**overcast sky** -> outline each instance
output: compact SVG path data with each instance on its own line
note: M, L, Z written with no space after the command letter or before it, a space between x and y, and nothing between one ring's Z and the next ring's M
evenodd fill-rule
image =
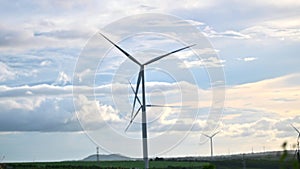
M191 69L193 73L200 73L193 82L183 79L188 78L181 67L164 66L158 65L149 68L147 90L152 92L149 100L154 103L161 102L158 98L163 94L165 104L175 104L183 100L189 109L180 113L174 108L162 108L150 111L148 116L151 121L149 126L150 144L150 156L168 156L209 155L209 144L206 139L200 137L202 132L210 134L215 131L221 131L214 139L215 154L237 153L268 150L280 150L283 142L288 140L288 145L296 143L297 133L291 128L290 123L300 128L300 59L299 55L300 35L300 1L290 0L274 2L270 0L262 1L182 1L178 3L171 1L128 1L124 2L108 1L13 1L0 0L0 7L0 140L0 159L5 156L4 161L36 161L80 159L96 152L96 144L102 147L100 154L117 153L135 157L141 157L140 129L137 121L127 134L122 131L128 123L132 98L127 96L131 89L127 82L114 85L111 92L110 84L111 77L106 77L108 73L125 74L127 69L131 75L126 77L135 83L138 69L116 50L111 51L96 70L95 86L75 86L78 91L85 93L93 92L98 94L93 99L83 96L78 97L73 104L73 75L78 58L84 54L85 47L92 41L95 34L107 25L126 16L148 13L161 13L176 16L190 23L199 30L214 48L215 55L219 57L218 68L224 71L226 82L226 98L222 116L215 130L204 131L212 98L211 86L205 65L206 61L215 61L212 57L199 61L186 59L190 50L174 56L184 60L185 68ZM163 54L168 51L182 47L173 41L156 36L146 39L142 36L138 36L120 43L131 52L139 55L138 47L145 50L148 46L153 54ZM194 98L199 99L200 106L196 107L199 115L195 115ZM151 39L151 44L135 46L133 42L146 42ZM178 63L173 59L168 59L163 64ZM89 73L88 68L78 76L79 81L82 76ZM127 98L128 103L118 102L122 97ZM116 83L124 80L115 75ZM102 118L96 115L90 112L99 112ZM151 71L157 74L151 77ZM121 63L124 68L118 68ZM193 93L188 90L199 91ZM174 44L168 46L169 42Z

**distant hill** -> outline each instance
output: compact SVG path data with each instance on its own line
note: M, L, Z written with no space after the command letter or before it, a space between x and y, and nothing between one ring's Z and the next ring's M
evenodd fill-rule
M135 159L124 156L119 154L115 154L103 155L99 154L99 160L102 161L130 161L135 160ZM83 159L82 161L97 161L97 155L95 154L93 155L91 155Z

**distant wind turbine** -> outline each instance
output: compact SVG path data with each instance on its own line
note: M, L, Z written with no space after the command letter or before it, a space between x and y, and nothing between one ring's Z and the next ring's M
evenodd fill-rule
M160 56L154 58L150 60L145 63L141 63L131 55L108 38L101 33L99 33L101 36L113 45L120 51L128 58L133 62L137 64L140 68L136 85L136 89L134 90L132 86L131 87L133 90L135 96L134 97L133 105L131 115L131 119L129 124L125 130L126 131L130 126L141 109L142 111L142 132L143 152L143 157L145 164L145 168L148 169L149 167L148 153L147 138L147 128L146 111L146 107L159 107L155 105L148 105L146 104L145 83L145 66L157 61L165 57L178 52L194 46L195 45L186 46L176 50L170 52ZM142 84L142 99L141 101L138 97L139 87L141 82ZM136 104L136 101L138 101L140 105L138 109L134 115L134 112Z
M97 145L96 150L97 162L99 162L99 147Z
M211 159L213 156L213 137L219 133L220 131L217 132L211 135L208 135L203 133L201 134L209 138L210 139L210 143L211 155Z
M298 134L297 141L297 148L296 152L298 161L300 162L300 158L299 145L300 132L296 127L291 124L291 126L295 129Z

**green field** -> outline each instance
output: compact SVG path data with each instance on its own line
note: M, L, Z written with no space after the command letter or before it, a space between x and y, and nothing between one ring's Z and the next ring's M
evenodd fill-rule
M51 162L29 163L11 163L5 164L4 168L25 169L37 169L41 168L50 169L84 169L98 169L102 168L106 169L121 169L138 168L142 169L144 165L143 161L110 161L92 162L88 162L73 161L69 162ZM190 169L207 169L212 168L214 167L210 166L208 162L189 162L169 161L150 161L150 168L155 169L160 169L164 168L175 169L183 168Z

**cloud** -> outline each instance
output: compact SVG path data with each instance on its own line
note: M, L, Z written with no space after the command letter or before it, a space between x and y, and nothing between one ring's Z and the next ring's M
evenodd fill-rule
M205 23L194 20L185 20L188 22L192 25L196 26L200 26L205 25Z
M222 121L221 126L222 131L221 135L232 137L250 137L254 138L263 137L269 140L274 140L279 138L283 138L290 137L293 132L290 124L299 120L299 116L289 117L281 117L275 113L265 112L260 110L230 109L232 110L226 109L224 115L224 117Z
M31 35L30 31L24 30L20 30L15 27L11 27L2 25L0 25L0 47L2 48L6 46L18 46L25 43L26 39L28 39L32 37L32 33Z
M37 50L45 48L80 48L84 45L86 40L91 36L98 31L98 28L93 24L82 26L78 26L77 22L74 18L68 21L63 20L52 16L52 17L47 20L39 19L41 20L31 20L24 22L18 22L18 27L11 23L4 24L0 25L0 50L5 53L10 52L26 52L32 50Z
M217 54L219 51L219 50L211 48L204 48L202 49L195 49L188 51L184 51L179 54L175 55L183 62L179 64L180 69L181 68L195 68L204 67L208 68L217 67L223 67L225 62L227 62L224 60L219 58Z
M221 135L233 137L238 137L257 138L262 137L270 141L284 138L288 139L292 136L293 131L289 124L299 122L299 107L297 103L300 99L297 91L299 90L299 74L292 74L284 76L260 81L253 83L238 85L227 88L226 92L227 94L226 107L223 116L221 126L222 131Z
M41 62L40 65L43 66L49 66L53 63L52 62L51 60L45 60Z
M71 83L71 77L69 77L66 73L62 72L59 72L59 74L55 82L54 81L54 85L62 85L60 86L70 85Z
M211 38L225 38L242 39L250 39L251 37L250 35L237 31L231 30L227 30L223 32L218 32L214 30L215 29L209 26L206 26L202 31L205 36Z
M200 67L202 66L206 68L217 67L223 67L225 62L227 61L223 60L222 60L216 57L210 57L206 59L192 60L185 60L181 66L182 67L190 68L195 67Z
M131 105L129 96L132 95L128 84L114 84L113 96L116 102L110 102L107 96L112 94L111 85L96 86L95 88L87 86L61 86L45 84L30 86L23 86L9 87L4 85L0 86L0 102L1 114L3 122L0 128L4 131L41 131L45 132L50 131L76 131L81 130L78 126L74 107L73 102L72 88L76 90L79 97L75 103L77 116L88 130L95 130L101 128L104 124L108 124L117 129L123 126L123 129L127 125L132 104ZM164 104L180 106L181 94L187 105L193 105L195 101L194 93L187 93L195 86L186 82L173 83L149 82L147 85L147 91L151 92L151 104ZM148 116L149 120L154 120L162 129L174 123L177 118L177 114L183 112L168 108L161 109L153 108L148 108L150 112ZM209 95L208 92L198 89L202 96ZM35 119L40 121L34 125L30 125ZM209 104L205 100L201 99L202 105ZM168 101L161 102L162 99L166 99ZM10 124L6 123L3 121L10 121ZM188 111L183 114L188 115ZM165 97L161 98L162 94ZM95 96L98 99L94 100ZM22 128L25 124L27 126ZM187 116L186 119L190 118Z
M76 107L76 113L79 120L84 130L96 130L102 127L107 123L116 123L121 122L121 120L118 114L119 114L118 110L115 109L111 106L102 104L94 100L90 100L86 97L82 95L81 95L76 99L75 103Z
M280 40L294 40L299 41L300 39L300 29L298 28L288 28L276 27L268 25L259 25L255 26L249 27L243 30L241 30L241 33L246 34L255 39L259 39L274 38Z
M293 116L299 113L299 106L296 102L300 101L298 95L299 87L298 89L299 83L299 74L293 74L276 78L263 80L258 82L239 85L233 87L227 88L227 99L226 103L228 107L243 108L248 108L250 109L254 107L264 111L273 112L277 114L285 115L289 115ZM293 99L286 102L280 103L273 98L284 98Z
M276 2L271 0L267 0L262 2L262 1L255 0L253 4L257 5L270 6L268 7L272 6L280 8L282 8L295 7L300 6L300 5L299 1L295 0L279 1L277 2L276 0ZM248 4L247 2L246 4Z
M244 58L238 58L238 60L245 61L245 62L249 62L257 60L259 58L253 57L246 57Z
M252 83L234 86L227 89L227 96L226 107L222 123L221 125L225 134L232 136L242 136L259 135L264 130L269 131L269 134L284 132L279 126L284 123L289 123L296 122L299 108L298 104L299 98L297 94L299 83L299 74L290 75ZM53 85L43 85L14 87L0 86L1 93L0 106L2 111L3 119L2 127L3 131L23 130L52 131L57 130L70 131L79 130L79 128L71 128L76 122L75 110L73 109L72 96L72 86L54 86ZM111 86L100 86L93 88L81 86L76 87L80 94L85 94L96 92L98 101L82 96L77 101L77 106L78 116L85 121L88 129L97 129L107 122L118 129L123 126L125 128L128 122L129 114L131 107L129 95L131 95L128 84L120 84L114 88L120 99L128 97L125 106L129 109L116 109L112 104L104 104L101 100L107 98L106 96L111 92ZM153 124L161 127L153 128L154 132L161 132L157 129L168 129L171 125L174 131L182 131L183 128L188 129L178 119L184 120L185 123L195 122L198 130L203 129L204 122L199 119L199 124L195 118L195 115L189 107L186 111L184 107L180 109L175 108L151 109L148 118L154 120ZM179 84L181 92L185 94L184 98L190 98L189 91L194 87L190 84L185 82L174 83L150 82L147 85L147 89L151 94L151 100L153 104L162 103L158 98L167 100L164 104L173 105L178 105L181 99L175 99ZM202 98L197 101L201 102L201 108L209 107L210 103L210 90L199 90L199 94ZM40 121L45 119L50 126L48 128L39 123L41 129L36 125L22 129L15 127L19 123L23 125L30 124L32 120L36 120L38 117ZM185 99L185 106L195 105L194 99ZM203 118L207 112L206 110L201 110L199 116ZM288 100L280 99L280 104L277 98L288 98ZM55 118L46 119L47 116L54 116ZM4 123L5 120L11 121L11 124ZM25 122L19 122L22 118ZM164 98L160 98L163 93ZM95 123L99 120L99 125ZM165 99L172 97L174 99ZM270 126L277 126L276 128Z
M0 130L3 131L22 131L20 132L29 131L51 132L54 131L77 131L81 130L81 129L77 120L72 112L72 100L68 99L61 99L49 98L47 99L39 97L33 98L35 99L20 98L9 100L0 100L0 106L2 110L0 114L1 116Z
M70 96L72 93L72 86L66 86L60 87L62 86L56 86L45 84L38 84L40 85L28 86L22 86L12 87L4 86L0 86L0 92L1 90L0 98L6 99L9 98L18 98L29 97L28 93L32 93L31 94L33 97L38 96L50 97L61 96Z
M84 32L81 30L52 30L54 31L42 32L35 32L34 35L35 36L37 37L42 36L53 38L60 39L76 39L80 38L87 39L92 34L89 32Z
M205 25L205 27L199 27L199 28L203 33L206 37L213 38L229 38L243 40L255 39L256 40L272 39L281 40L288 40L299 41L300 33L299 25L297 21L299 20L299 17L291 17L293 18L276 19L270 20L266 20L259 22L254 23L250 26L243 29L233 30L216 31L214 28L208 25Z
M0 82L5 82L3 81L14 79L16 75L16 73L8 66L4 63L2 62L0 62Z

